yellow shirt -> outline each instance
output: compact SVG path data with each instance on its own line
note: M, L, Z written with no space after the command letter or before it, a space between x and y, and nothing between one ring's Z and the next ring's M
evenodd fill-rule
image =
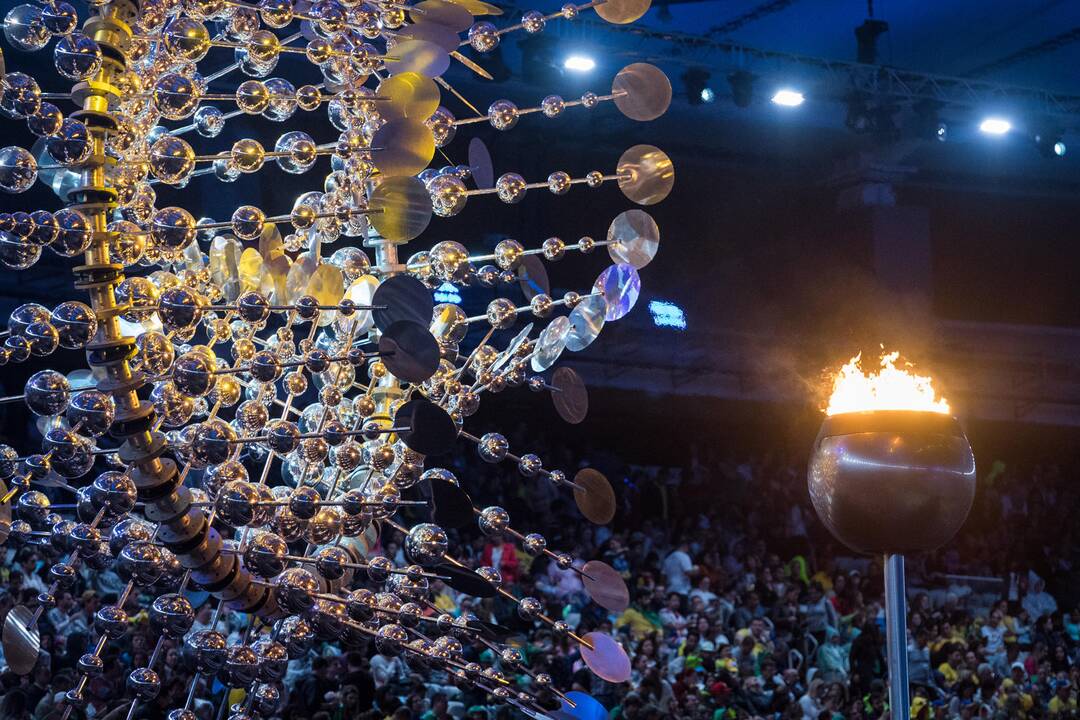
M950 687L956 683L959 678L959 673L947 661L938 667L938 672L942 674L945 686Z
M1070 696L1068 700L1062 701L1056 694L1050 701L1048 705L1048 710L1051 715L1055 715L1072 711L1076 711L1078 707L1076 696Z
M615 621L615 627L620 628L629 625L631 633L634 638L641 638L653 632L658 629L645 615L635 608L631 607L624 611Z

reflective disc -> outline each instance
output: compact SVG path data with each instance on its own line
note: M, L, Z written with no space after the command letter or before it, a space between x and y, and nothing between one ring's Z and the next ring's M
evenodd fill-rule
M643 210L632 209L619 214L612 222L607 234L609 256L616 263L627 263L640 270L651 262L657 253L659 241L659 231L657 225L651 216Z
M558 316L541 332L538 338L536 351L531 360L530 364L534 372L543 372L552 366L567 346L567 340L571 330L571 320L566 316Z
M612 94L616 96L613 102L625 116L638 121L650 121L663 115L669 107L672 96L671 84L665 73L655 66L648 63L634 63L623 68L616 76L612 85Z
M623 318L634 307L640 294L640 277L636 269L630 264L621 263L610 266L601 273L594 283L594 290L602 292L607 304L607 310L605 318L608 322Z
M653 205L665 199L673 187L675 174L672 162L664 152L651 145L637 145L626 150L620 158L617 169L619 187L627 198L641 205Z
M382 355L380 359L393 376L410 383L419 384L429 379L438 369L440 356L438 343L425 326L407 320L403 320L392 323L379 338L378 348Z
M599 560L591 560L582 567L582 582L591 599L602 607L614 613L621 613L629 606L629 592L625 582L621 575L609 565Z
M624 649L609 635L597 632L590 632L582 638L593 647L581 645L580 650L582 658L593 673L603 679L613 683L620 683L629 680L631 671L630 661Z
M570 330L566 339L566 348L574 352L580 351L587 347L596 339L603 327L607 310L607 301L601 296L587 296L569 313Z
M434 304L433 295L423 283L410 275L397 275L386 279L378 287L372 295L371 304L380 308L372 311L375 325L384 332L393 324L399 321L406 320L426 327L432 315Z
M10 670L18 675L25 675L31 672L36 664L40 653L40 633L36 626L30 626L35 612L24 605L17 605L9 611L3 626L2 637L2 644L5 660Z

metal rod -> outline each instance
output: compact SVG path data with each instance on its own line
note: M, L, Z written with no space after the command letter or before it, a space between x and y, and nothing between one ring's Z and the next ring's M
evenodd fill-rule
M889 682L889 695L891 714L893 718L908 718L910 714L909 705L906 617L906 605L904 567L904 556L900 554L885 555L884 570L886 609L887 645L887 655Z

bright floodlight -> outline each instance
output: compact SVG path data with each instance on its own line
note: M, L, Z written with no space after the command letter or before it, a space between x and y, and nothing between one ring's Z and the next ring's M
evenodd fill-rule
M1012 127L1010 121L997 117L990 117L983 120L979 127L982 132L993 135L1003 135L1009 132Z
M700 94L701 100L705 103L710 103L714 101L715 97L715 92L710 88L706 87L701 90Z
M564 68L577 72L588 72L594 69L596 64L594 60L588 56L578 55L570 55L564 62Z
M801 105L804 101L804 95L800 92L789 89L781 89L776 92L772 98L772 102L779 105L791 107L795 107Z
M1053 151L1056 156L1060 157L1065 155L1067 150L1065 143L1061 141L1057 141L1053 146Z

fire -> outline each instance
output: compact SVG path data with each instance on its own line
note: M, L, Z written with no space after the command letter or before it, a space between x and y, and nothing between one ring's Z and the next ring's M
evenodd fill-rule
M881 355L879 372L867 374L861 368L861 352L841 368L832 381L832 391L826 411L826 415L883 410L900 410L927 411L947 414L951 412L948 402L943 398L939 398L933 388L931 377L917 375L895 365L900 355L898 351Z

